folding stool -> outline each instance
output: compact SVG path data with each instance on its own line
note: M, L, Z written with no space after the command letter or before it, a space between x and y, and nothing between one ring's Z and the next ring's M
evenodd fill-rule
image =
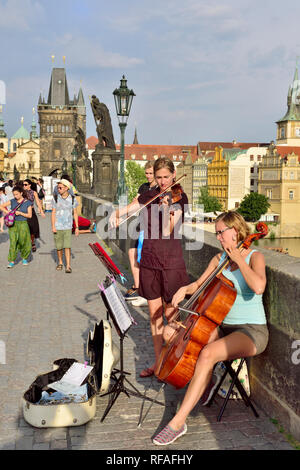
M234 386L237 388L246 406L250 406L256 418L260 417L259 416L246 391L238 378L239 373L245 361L245 358L242 358L236 372L232 367L233 360L229 361L222 361L225 366L225 370L219 383L214 391L208 405L210 407L227 374L231 376L232 381L217 418L217 422L221 421L222 416L226 407Z

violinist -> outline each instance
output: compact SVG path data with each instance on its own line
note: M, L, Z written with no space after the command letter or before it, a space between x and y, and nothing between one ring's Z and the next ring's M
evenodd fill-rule
M144 183L139 187L137 196L133 200L130 204L112 213L109 220L111 226L118 226L119 218L123 215L131 212L132 208L136 207L136 203L138 203L138 198L142 193L150 190L157 186L154 176L153 169L154 161L148 161L145 165L144 169L147 182ZM130 247L128 251L128 256L134 284L127 292L125 295L125 300L129 301L139 299L138 291L139 285L139 274L138 251L138 247L140 239L141 233L139 239L130 239ZM136 229L139 230L139 225Z
M165 428L154 437L153 443L157 445L168 445L187 432L186 419L203 394L211 379L214 366L217 362L235 359L242 357L251 357L262 353L268 344L268 331L262 297L266 285L265 262L263 254L254 249L239 250L237 246L239 242L245 239L250 233L248 226L241 215L233 210L219 215L215 222L215 232L223 250L223 254L218 254L212 259L204 272L197 281L182 287L176 292L172 299L172 305L175 309L186 295L193 294L216 268L228 257L230 261L226 269L221 272L227 278L233 282L237 295L232 307L220 326L213 331L207 344L201 350L197 360L193 376L189 384L184 398L178 411ZM174 333L174 329L180 327L168 325L164 331L164 338L167 342Z
M179 229L183 221L184 211L188 209L188 200L186 194L181 190L174 200L172 194L167 193L161 198L157 198L143 209L145 233L140 264L140 279L139 294L147 299L150 316L150 323L155 355L155 364L145 368L140 374L141 378L152 376L161 352L163 344L163 314L169 323L174 313L174 309L171 305L172 297L179 288L190 283L187 273L182 251ZM175 180L176 173L173 162L164 156L155 161L154 168L154 176L158 187L139 196L138 200L140 204L145 205L156 195L170 186Z
M171 302L173 296L180 287L187 285L190 281L187 274L182 252L181 241L178 234L188 202L186 194L182 191L176 194L176 201L172 201L172 195L167 192L160 197L157 196L173 184L176 174L173 162L164 156L155 161L153 169L155 181L157 186L139 195L138 199L127 206L127 214L133 213L148 204L142 211L141 227L144 231L144 238L141 256L139 274L139 295L147 300L150 316L150 323L155 355L155 362L141 371L140 376L144 378L152 376L162 349L163 341L163 314L169 322L174 312ZM110 221L112 225L117 225L119 216L124 214L118 213L115 221L112 217Z

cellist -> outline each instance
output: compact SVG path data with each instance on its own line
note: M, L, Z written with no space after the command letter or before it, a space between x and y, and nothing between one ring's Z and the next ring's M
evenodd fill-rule
M237 246L239 242L245 239L250 232L249 228L242 216L233 210L219 215L215 222L215 234L221 245L223 252L213 257L205 271L198 280L186 286L181 287L172 298L172 305L175 309L185 297L194 293L204 281L224 260L227 255L230 260L229 264L222 274L232 281L237 292L236 300L220 327L216 328L211 335L207 345L203 347L199 354L193 376L189 384L184 398L178 411L168 424L153 438L153 443L157 445L168 445L187 432L186 419L205 391L211 379L214 366L218 362L235 359L242 357L251 357L263 352L268 342L268 331L262 297L266 285L265 262L263 254L256 250L248 248L240 251ZM167 342L175 331L169 324L164 331L164 338Z

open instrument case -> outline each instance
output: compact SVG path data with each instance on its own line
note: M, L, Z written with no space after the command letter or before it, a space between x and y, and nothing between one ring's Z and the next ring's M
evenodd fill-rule
M83 425L92 419L96 413L96 395L105 393L109 387L112 368L115 366L119 359L119 350L112 341L111 326L107 320L103 320L95 324L94 331L89 333L87 345L87 354L90 361L90 365L94 367L82 384L87 384L87 397L84 401L76 402L57 403L49 401L45 404L40 402L43 391L54 392L48 385L61 379L74 362L79 362L75 359L64 358L56 360L53 364L53 370L41 375L38 375L27 391L23 394L22 403L24 419L31 425L38 428L76 426Z

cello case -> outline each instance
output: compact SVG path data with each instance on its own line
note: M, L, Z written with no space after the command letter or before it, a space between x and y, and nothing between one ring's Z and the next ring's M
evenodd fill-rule
M37 376L35 380L24 394L22 400L23 415L26 422L35 427L39 428L77 426L82 425L93 419L96 413L96 398L99 393L105 393L109 387L112 368L116 365L119 360L119 350L112 341L111 330L111 326L107 320L102 320L94 325L94 332L90 332L87 344L87 354L93 369L83 383L87 385L87 395L83 401L73 401L64 403L60 403L40 401L42 397L42 392L51 390L48 385L61 379L74 362L79 362L75 359L65 358L56 360L53 364L53 370L42 375Z

